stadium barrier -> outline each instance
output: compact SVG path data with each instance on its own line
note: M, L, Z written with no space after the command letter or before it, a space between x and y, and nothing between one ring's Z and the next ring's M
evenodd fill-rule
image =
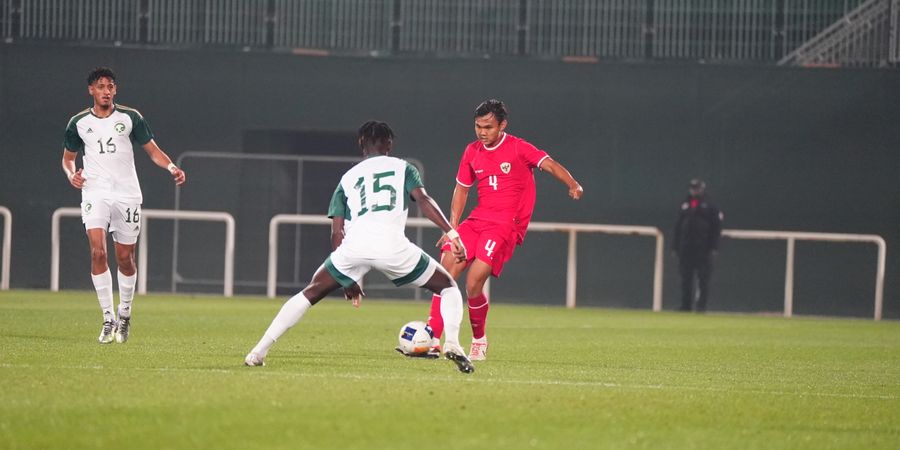
M482 57L493 55L557 58L573 62L593 62L610 59L631 60L682 59L706 61L776 62L808 42L816 42L829 27L857 28L862 37L850 46L839 43L832 48L841 53L834 62L876 67L897 61L898 0L785 1L761 0L722 1L651 0L277 0L0 0L0 35L6 43L21 40L67 41L82 44L142 45L168 47L206 47L289 51L297 55L324 56L335 53L377 56L400 54L449 55ZM856 20L855 12L873 6L881 8L879 15Z
M879 321L882 317L883 296L886 254L886 242L881 236L872 235L778 231L742 230L723 230L721 235L736 239L777 240L786 240L787 244L784 296L784 317L793 317L793 293L795 244L796 240L815 241L844 242L860 242L876 244L878 250L877 259L876 280L874 310L874 320Z
M577 233L599 233L623 235L637 235L654 237L656 241L654 265L654 279L652 307L654 311L662 311L663 258L664 242L664 235L657 227L618 225L562 223L534 222L529 225L529 231L552 232L565 232L569 235L568 246L566 291L566 308L576 308L577 256ZM272 218L269 225L269 248L267 286L266 293L269 298L274 298L276 294L278 256L278 226L284 224L331 225L331 219L318 215L299 215L279 214ZM406 221L408 226L420 228L424 227L437 228L430 220L423 218L410 218Z
M0 205L0 213L4 218L4 229L2 241L2 257L0 257L0 290L8 290L10 281L11 247L12 215L10 210L6 207Z
M234 261L235 228L235 221L230 214L223 212L199 211L184 211L145 209L141 211L141 225L142 229L138 246L138 293L143 294L147 293L148 225L149 219L167 219L224 222L226 227L225 236L223 292L224 296L229 297L233 296ZM80 208L72 207L66 207L55 210L52 216L51 245L51 291L59 291L59 276L60 218L65 217L80 217L81 213Z

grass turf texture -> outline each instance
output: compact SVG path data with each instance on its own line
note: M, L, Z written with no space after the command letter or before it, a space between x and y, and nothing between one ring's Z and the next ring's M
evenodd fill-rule
M101 316L92 292L0 291L0 448L205 448L228 449L269 448L767 448L896 448L900 440L900 323L853 320L661 313L637 311L494 305L491 312L489 360L478 364L474 375L462 374L447 360L406 359L393 351L400 325L427 315L426 303L365 300L358 311L336 298L318 304L274 346L264 368L241 367L242 359L273 318L284 299L137 296L131 340L126 344L97 344ZM469 342L465 324L462 343Z

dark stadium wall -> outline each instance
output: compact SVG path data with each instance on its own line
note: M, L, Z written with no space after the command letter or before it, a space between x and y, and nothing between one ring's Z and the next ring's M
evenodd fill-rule
M374 117L391 123L399 135L395 153L424 161L429 192L447 208L460 153L473 136L471 113L478 102L491 96L505 100L511 108L510 132L526 138L567 166L586 188L583 202L570 202L563 187L547 174L536 174L539 190L535 221L653 225L669 234L690 177L704 177L715 202L725 211L727 228L789 230L882 234L890 245L884 315L900 318L896 273L900 225L900 194L896 182L900 156L900 72L889 70L840 70L686 64L579 64L513 59L486 60L325 58L250 52L150 50L15 44L0 45L0 202L15 213L12 286L22 288L49 287L50 215L56 207L78 205L80 195L68 185L60 170L62 132L69 117L89 105L84 78L92 66L109 65L119 73L119 102L137 108L147 117L162 147L174 157L188 151L265 152L244 140L247 130L311 130L321 132L352 132L363 121ZM876 254L873 245L797 244L795 313L872 316ZM579 237L579 305L650 308L653 244L647 238L584 236ZM784 244L725 240L715 269L710 310L780 311L783 291ZM496 301L564 303L566 239L561 235L531 233L492 290ZM77 224L64 227L65 287L89 288L87 246ZM147 208L172 208L174 189L165 171L153 169L145 155L136 155ZM677 261L666 257L665 308L678 306ZM154 250L152 278L167 277L167 250ZM221 260L219 247L210 245L208 255L195 254L195 260ZM263 262L253 257L243 270L259 273ZM232 181L222 176L219 195L229 195ZM242 243L265 254L265 241ZM327 244L309 257L317 262L323 257Z

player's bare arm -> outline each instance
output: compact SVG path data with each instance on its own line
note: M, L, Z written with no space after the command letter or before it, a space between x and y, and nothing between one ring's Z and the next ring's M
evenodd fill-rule
M142 146L152 160L156 165L169 171L173 177L176 185L182 185L186 180L186 175L184 171L176 166L165 152L156 144L155 140L151 140Z
M344 232L345 218L342 216L332 216L331 236L332 250L336 250L341 244L343 240L344 236Z
M68 179L71 185L77 189L82 189L85 179L82 173L83 169L76 169L76 162L77 152L72 152L65 148L62 159L62 168Z
M467 200L470 188L457 183L452 196L450 211L450 224L453 229L456 229L459 225ZM443 235L436 244L436 247L441 247L446 241L446 235Z
M460 239L458 234L447 220L437 204L427 193L423 187L417 187L410 192L411 196L415 199L424 215L441 229L445 236L452 235L453 237L451 241L452 251L458 263L466 261L466 250Z
M575 200L579 200L583 194L583 188L572 176L568 170L561 164L555 161L551 158L546 158L541 163L539 167L541 170L547 172L556 178L568 187L568 195Z

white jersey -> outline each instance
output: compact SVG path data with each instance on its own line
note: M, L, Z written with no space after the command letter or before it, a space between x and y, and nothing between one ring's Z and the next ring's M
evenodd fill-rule
M91 109L87 109L72 117L69 122L65 134L64 146L68 151L83 152L84 176L86 180L82 189L82 199L111 199L142 204L142 194L134 164L134 144L143 145L153 139L152 131L138 111L121 105L114 105L114 109L110 116L103 118L95 116Z
M413 189L423 186L419 172L416 168L404 160L383 155L371 156L354 166L344 174L334 193L328 213L329 217L342 216L346 219L345 226L345 235L341 245L344 250L360 257L378 258L387 256L406 248L409 241L405 234L405 226L407 218L410 194Z

